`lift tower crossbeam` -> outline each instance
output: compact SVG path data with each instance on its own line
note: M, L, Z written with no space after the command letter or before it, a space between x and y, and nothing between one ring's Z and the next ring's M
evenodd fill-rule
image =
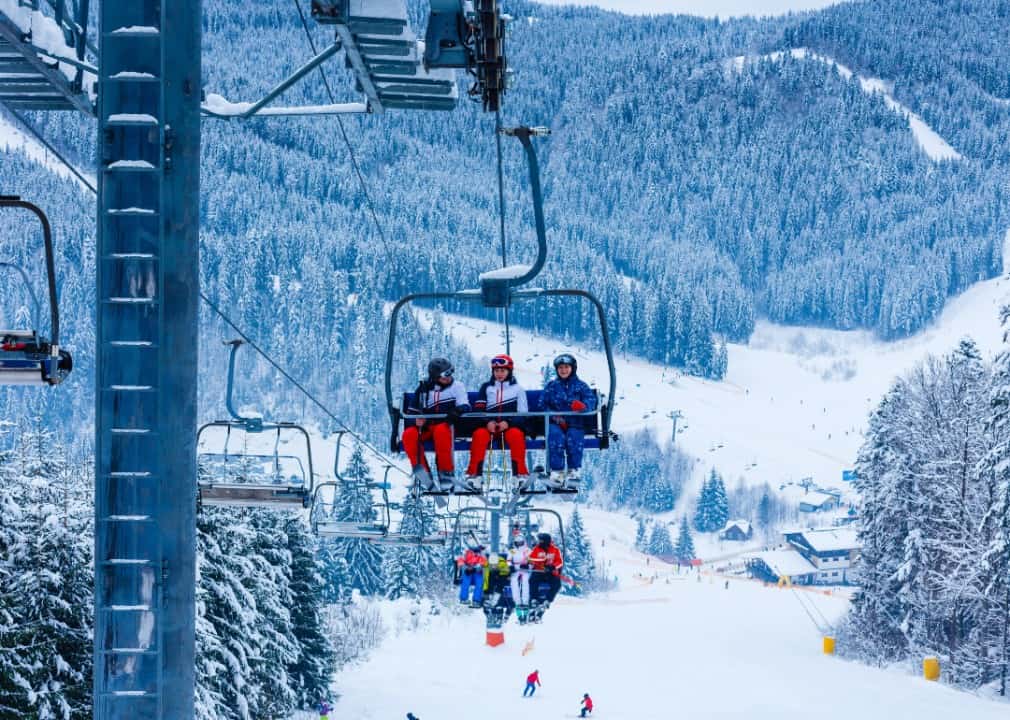
M97 257L96 482L95 577L95 720L189 720L194 714L196 447L198 248L201 44L201 0L133 0L101 3L99 22L100 59L98 123L100 156Z

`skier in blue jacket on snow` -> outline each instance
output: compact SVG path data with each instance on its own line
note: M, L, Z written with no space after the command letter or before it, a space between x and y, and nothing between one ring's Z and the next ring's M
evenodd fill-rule
M551 487L560 488L578 483L583 453L585 431L588 418L577 415L551 415L548 431L548 456L551 473L547 482ZM591 388L577 376L577 360L570 354L565 353L556 357L553 363L557 377L547 384L543 392L542 403L544 410L579 413L596 409L596 397ZM565 469L567 459L567 474Z

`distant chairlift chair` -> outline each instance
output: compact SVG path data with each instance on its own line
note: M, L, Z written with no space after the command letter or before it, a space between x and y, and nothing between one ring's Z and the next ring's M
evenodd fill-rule
M309 507L313 497L314 473L310 436L303 426L290 422L264 422L260 417L242 417L233 409L232 398L234 383L235 356L239 347L244 343L240 340L233 340L226 343L232 345L229 361L226 406L233 419L212 421L200 427L197 437L199 502L203 505L272 508L294 508ZM294 434L304 439L307 470L300 456L280 453L281 436L285 434ZM272 453L250 453L247 449L248 436L256 436L269 432L275 433ZM199 452L213 428L223 428L225 433L223 452ZM229 448L233 433L242 435L245 443L233 453Z

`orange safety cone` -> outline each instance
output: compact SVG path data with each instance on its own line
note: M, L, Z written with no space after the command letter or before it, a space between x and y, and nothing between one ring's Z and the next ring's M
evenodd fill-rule
M500 630L486 630L486 644L491 647L496 647L502 645L505 641L504 632Z

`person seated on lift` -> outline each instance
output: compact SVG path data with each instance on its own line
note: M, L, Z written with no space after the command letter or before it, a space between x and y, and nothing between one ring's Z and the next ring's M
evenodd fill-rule
M537 537L538 543L531 551L528 558L532 569L530 584L531 590L535 590L531 603L538 603L548 605L554 600L560 589L560 579L563 560L560 550L552 541L551 535L547 533L539 533ZM548 585L548 589L545 597L540 596L539 588L544 584Z
M456 481L453 452L454 434L454 423L461 415L470 410L466 388L453 377L454 367L448 359L437 357L428 362L428 378L421 381L414 393L413 401L405 410L406 414L447 414L447 419L425 419L407 420L402 439L404 449L411 463L415 480L422 489L447 492L452 491L466 491L468 487ZM423 441L432 440L434 444L438 474L438 484L432 478L423 447Z
M520 484L527 483L529 474L526 463L525 423L521 417L490 417L485 424L476 428L472 435L469 465L467 471L467 480L476 487L480 481L480 470L488 447L493 441L508 445L514 473ZM491 359L492 377L480 386L473 410L491 413L528 413L527 393L514 377L514 364L511 356L500 354Z
M583 454L587 418L579 415L559 415L550 415L547 441L550 473L547 485L555 489L578 487ZM591 388L577 376L577 361L571 354L565 353L556 357L553 363L557 377L547 384L543 393L542 402L544 409L553 412L570 412L581 413L596 409L595 395Z

